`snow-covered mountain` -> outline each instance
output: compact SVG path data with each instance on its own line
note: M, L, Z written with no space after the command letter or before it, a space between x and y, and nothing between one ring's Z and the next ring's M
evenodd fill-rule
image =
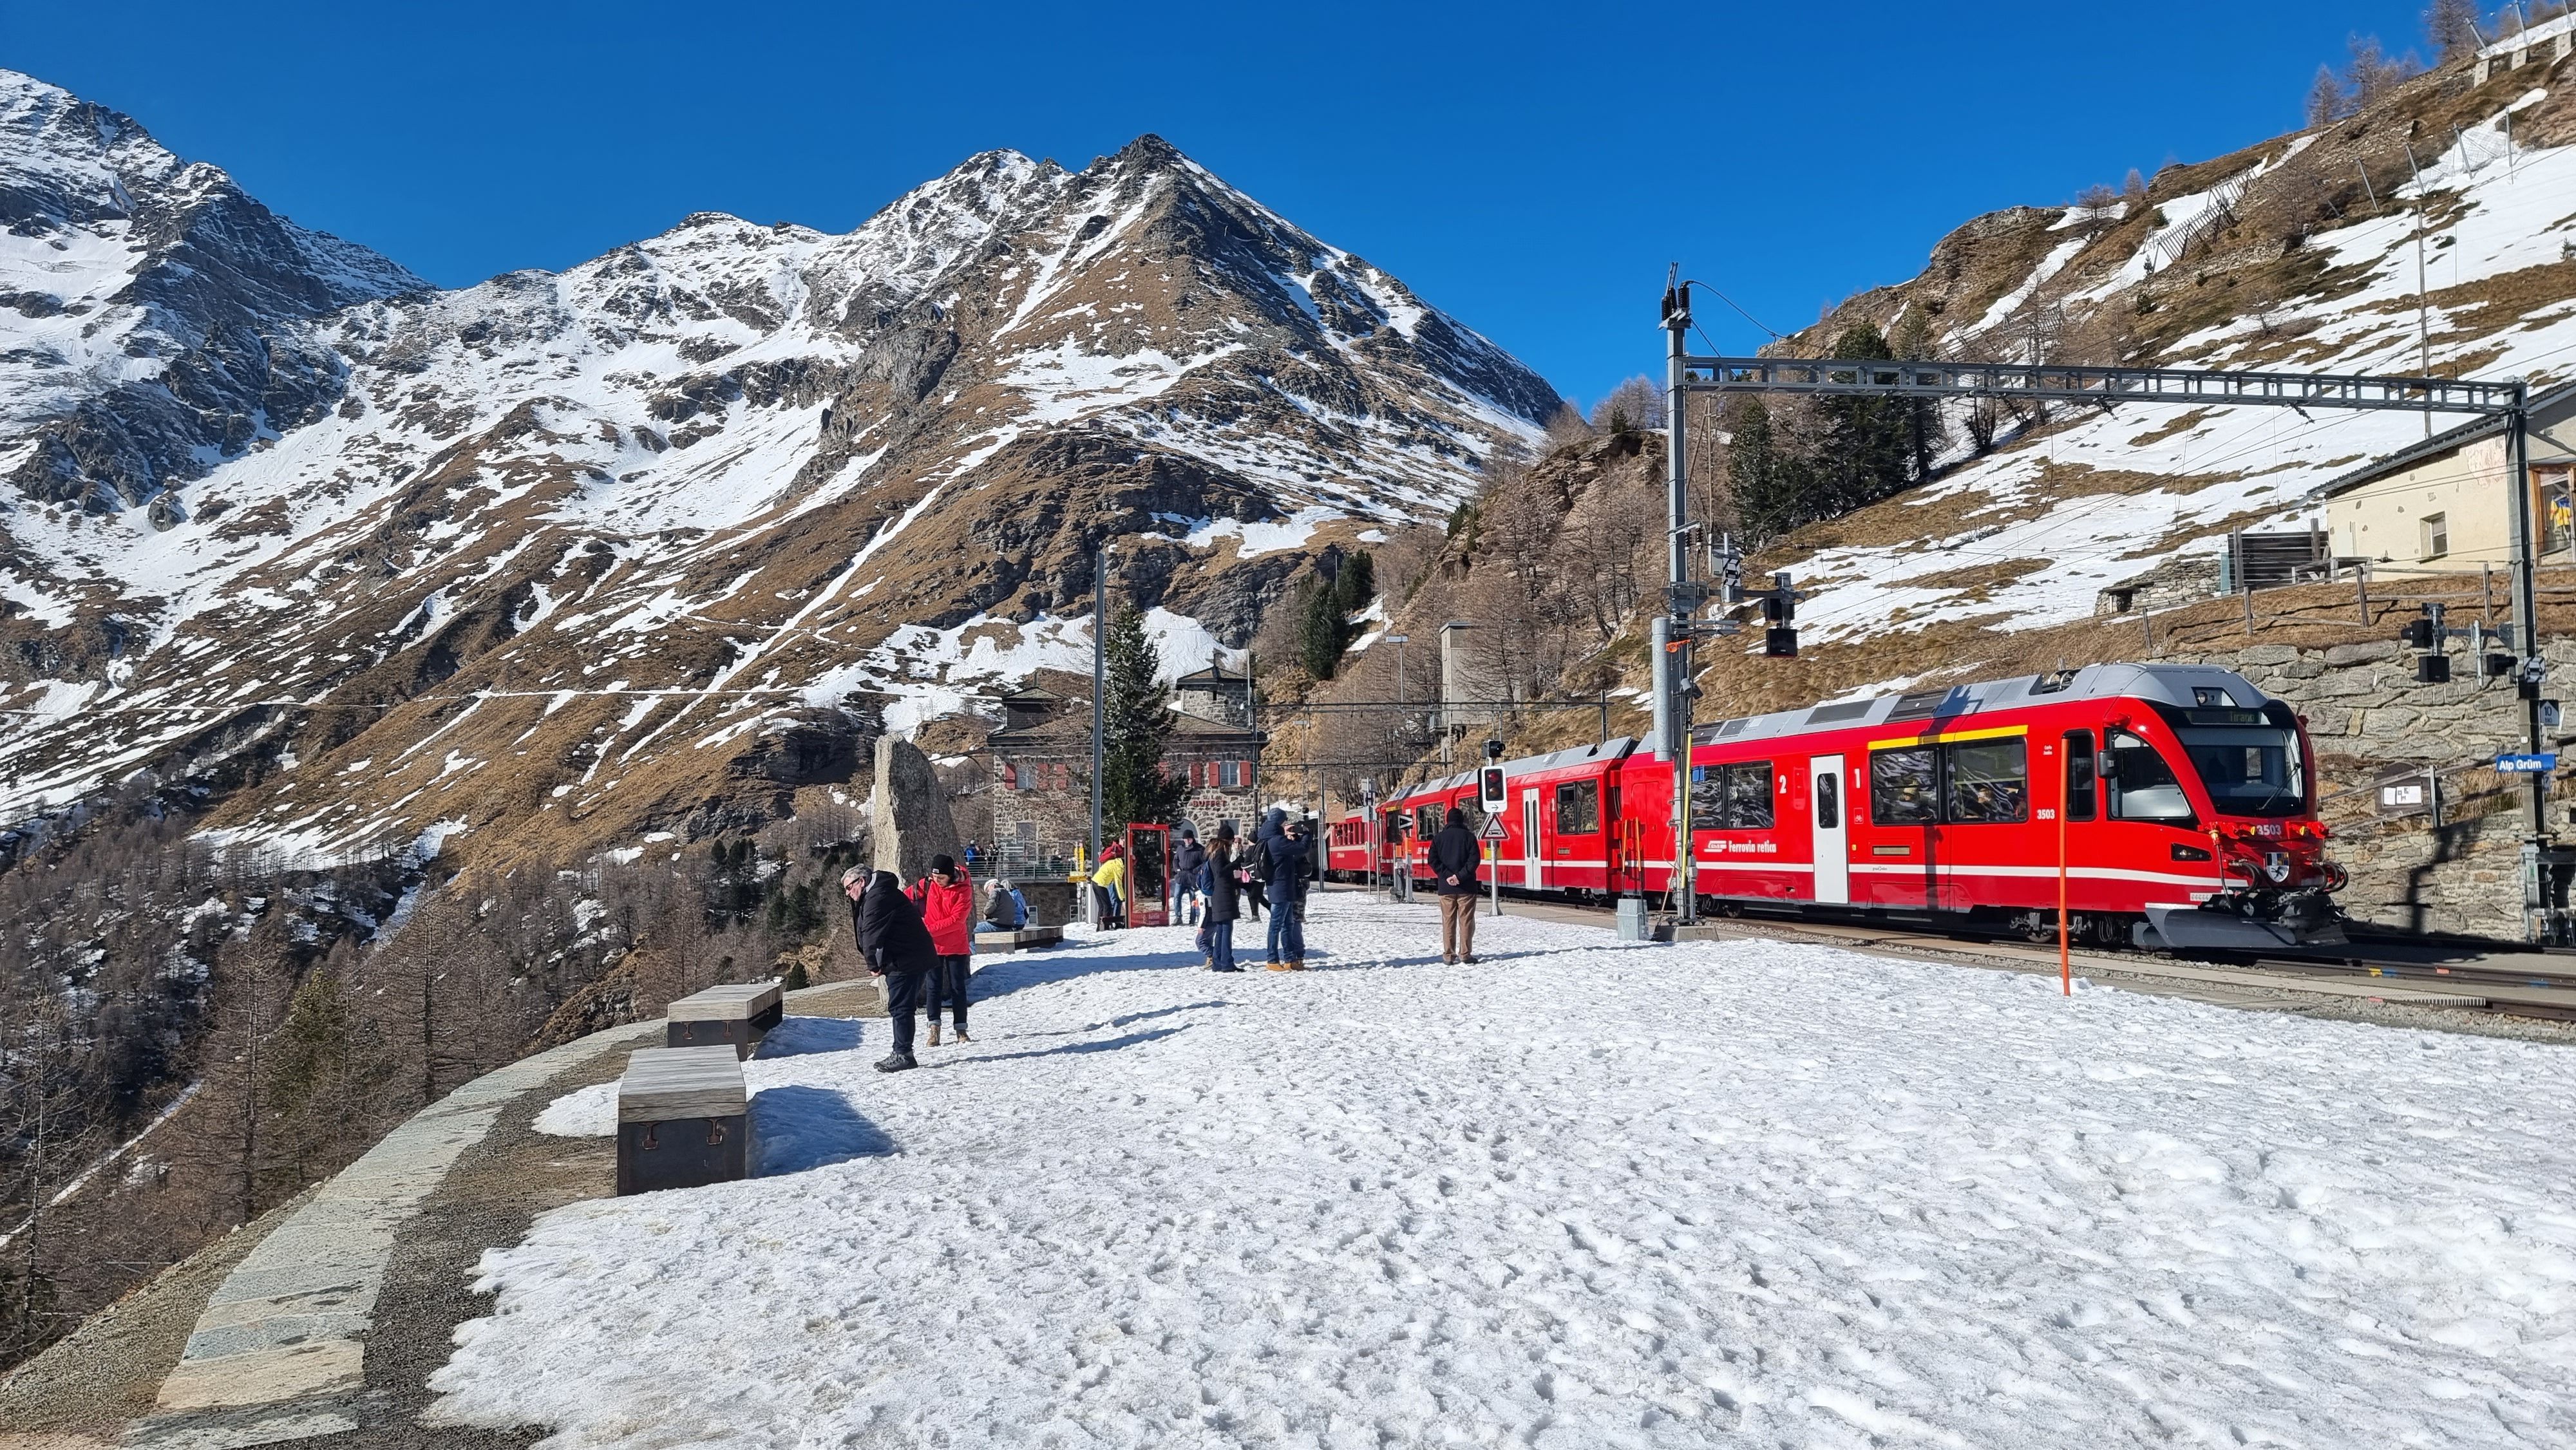
M873 700L899 728L1085 647L1093 543L1118 540L1115 580L1182 661L1244 638L1287 574L1317 551L1452 508L1496 445L1533 438L1559 399L1541 378L1374 267L1305 233L1150 135L1078 172L997 150L907 194L846 236L709 214L560 274L516 272L461 291L433 292L388 261L267 214L211 167L177 162L126 119L15 74L0 89L0 202L8 225L0 456L17 488L0 505L0 709L0 788L0 824L143 766L191 769L229 790L228 827L291 847L338 851L549 815L586 843L649 819L709 820L748 811L741 783L790 784L841 748L834 704Z
M275 216L211 165L181 161L126 118L15 72L0 71L0 399L0 476L18 496L105 512L140 505L265 441L317 419L338 400L346 365L319 337L315 321L353 303L425 290L427 284L375 253Z
M2562 64L2501 71L2481 84L2465 63L2424 75L2350 119L2158 174L2145 194L2092 206L2018 208L1975 219L1942 241L1919 277L1855 297L1786 345L1795 355L1824 356L1844 326L1864 319L1890 331L1908 306L1928 309L1947 357L2087 363L2530 379L2535 388L2576 375L2576 93ZM2424 437L2426 422L2412 414L2125 405L2067 411L1977 457L1961 413L1952 414L1953 469L1934 484L1789 538L1782 558L1816 594L1799 611L1814 641L1879 648L1894 663L1920 670L1889 626L1956 625L2012 633L2090 616L2099 590L2218 550L2229 528L2297 528L2323 516L2308 492L2345 471ZM1949 665L1991 656L1962 639Z

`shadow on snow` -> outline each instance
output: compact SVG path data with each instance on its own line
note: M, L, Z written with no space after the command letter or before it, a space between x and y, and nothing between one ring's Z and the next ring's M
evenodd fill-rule
M818 1086L788 1085L763 1089L752 1097L749 1108L753 1129L753 1178L799 1172L859 1157L892 1154L897 1145L887 1133L855 1110L842 1092Z

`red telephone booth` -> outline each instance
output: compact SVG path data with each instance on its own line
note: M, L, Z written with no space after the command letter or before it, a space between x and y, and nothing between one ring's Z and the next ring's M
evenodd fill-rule
M1169 827L1131 822L1124 831L1127 864L1126 883L1128 894L1127 924L1133 927L1165 926L1170 924L1169 892L1170 882Z

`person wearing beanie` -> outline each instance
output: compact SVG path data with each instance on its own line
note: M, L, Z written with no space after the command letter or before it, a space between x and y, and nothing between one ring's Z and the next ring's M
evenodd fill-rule
M871 973L882 978L882 990L892 1030L893 1053L875 1065L880 1072L906 1071L918 1065L912 1053L915 1017L937 956L916 905L902 891L893 872L877 871L861 880L856 872L845 878L844 888L851 901L853 925L858 948Z
M943 1002L950 1008L955 1042L968 1043L968 996L975 911L973 884L950 855L933 855L928 874L916 881L906 893L918 909L937 958L926 985L927 1045L935 1047L942 1042L940 1014Z
M1236 835L1231 821L1219 824L1208 847L1206 927L1208 969L1221 972L1241 972L1235 957L1233 935L1247 887L1239 874L1240 865L1236 851Z

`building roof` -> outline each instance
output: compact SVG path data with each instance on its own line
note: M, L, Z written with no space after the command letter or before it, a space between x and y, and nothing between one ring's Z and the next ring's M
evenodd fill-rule
M1244 673L1226 671L1220 662L1177 678L1172 682L1175 689L1204 690L1230 686L1239 686L1247 682Z
M2503 414L2484 416L2431 436L2331 480L2310 491L2311 500L2328 499L2404 471L2430 459L2442 457L2474 441L2501 432L2506 421ZM2528 401L2526 416L2538 420L2545 413L2576 401L2576 382L2570 382L2533 394Z
M1020 729L996 729L987 734L987 746L994 749L1047 750L1077 747L1088 750L1091 725L1087 715L1051 718ZM1257 733L1239 726L1215 722L1174 710L1169 717L1171 724L1171 743L1174 748L1196 750L1223 748L1232 745L1252 746L1258 739Z
M1929 732L1943 729L1954 719L1983 710L2031 703L2133 697L2189 709L2204 702L2203 692L2217 691L2227 705L2259 709L2269 697L2238 674L2215 666L2109 663L2038 675L1939 687L1898 695L1829 702L1815 706L1701 725L1691 731L1694 744L1793 736L1823 728L1904 724L1910 731Z

